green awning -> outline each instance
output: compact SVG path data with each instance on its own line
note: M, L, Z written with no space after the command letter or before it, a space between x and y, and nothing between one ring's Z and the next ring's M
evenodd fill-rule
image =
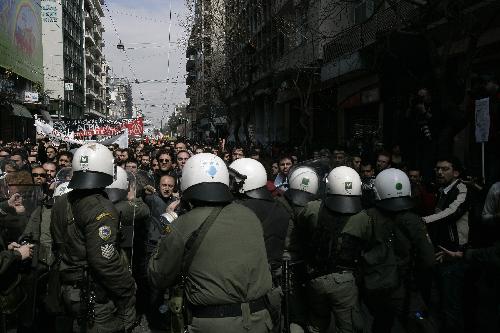
M28 118L32 118L32 116L28 109L23 105L14 103L11 104L12 108L12 115L15 116Z

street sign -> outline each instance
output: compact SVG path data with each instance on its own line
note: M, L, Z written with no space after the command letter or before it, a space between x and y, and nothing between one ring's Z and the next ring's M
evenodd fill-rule
M65 83L65 91L73 91L73 83Z
M476 142L487 142L489 137L490 121L489 106L490 98L483 98L475 101L475 117L476 121L475 124L475 128Z
M25 99L24 97L25 102L34 103L38 102L39 96L37 92L30 92L26 91L25 94Z

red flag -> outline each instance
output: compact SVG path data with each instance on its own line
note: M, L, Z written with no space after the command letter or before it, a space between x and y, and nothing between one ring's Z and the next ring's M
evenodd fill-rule
M131 136L142 136L144 130L143 119L144 118L140 117L136 119L123 125L127 128L128 128L129 134Z

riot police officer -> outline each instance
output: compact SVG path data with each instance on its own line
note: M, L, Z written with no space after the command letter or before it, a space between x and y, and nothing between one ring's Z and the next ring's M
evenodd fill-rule
M68 186L74 190L56 200L52 211L51 232L57 254L60 259L59 268L61 281L63 302L68 315L73 323L73 329L82 330L89 332L113 332L130 330L135 322L135 284L127 265L125 257L120 250L118 240L119 214L103 190L114 181L115 170L112 153L104 146L96 143L91 143L82 146L75 152L72 165L73 175Z
M227 168L223 160L213 154L201 153L190 158L184 165L181 186L184 199L189 201L193 209L166 226L155 255L151 258L149 266L149 277L154 287L164 289L176 283L183 275L186 307L191 317L188 324L188 332L269 332L272 327L272 323L267 307L266 294L271 290L272 282L267 262L266 250L261 223L252 211L242 205L231 202L233 198L229 190L229 176Z
M396 317L409 332L434 332L435 328L420 294L414 280L417 269L430 269L434 263L434 251L425 227L418 216L411 211L413 204L411 197L411 187L408 177L403 171L391 168L383 171L378 174L374 182L376 198L375 207L362 211L350 218L343 231L342 241L349 249L350 253L356 254L360 263L363 298L374 318L372 329L373 333L390 332Z
M286 278L285 288L288 292L285 296L285 305L288 297L290 322L290 331L299 333L304 331L303 327L307 326L307 311L306 303L307 290L304 288L306 280L306 269L304 263L303 256L304 245L300 236L303 231L297 224L297 217L305 208L308 203L317 199L319 194L322 183L321 178L315 168L305 165L292 167L289 174L289 190L282 196L275 198L287 211L290 215L291 222L289 228L286 246L287 251L289 255L289 269L284 270L290 278ZM319 164L321 167L321 161L313 159L312 164Z
M276 326L279 327L281 307L281 267L284 254L286 237L291 222L290 217L285 209L273 199L272 194L266 189L267 176L265 168L259 161L249 158L242 158L236 160L230 164L229 169L231 180L231 191L238 198L236 202L247 207L255 213L261 222L264 232L264 239L266 247L268 262L271 268L273 279L273 292L268 295L272 303L272 309L271 313Z
M309 279L308 286L308 305L310 310L309 323L309 332L327 332L332 314L335 319L336 332L361 332L363 327L358 298L358 290L356 285L354 273L356 266L355 258L351 256L342 242L341 237L342 230L350 217L361 210L361 181L359 175L354 169L345 166L341 166L334 169L328 174L327 193L325 199L309 202L303 211L298 215L298 223L305 232L305 258L307 265Z

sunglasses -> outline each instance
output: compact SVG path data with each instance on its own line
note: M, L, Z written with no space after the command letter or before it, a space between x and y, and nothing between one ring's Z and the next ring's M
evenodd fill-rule
M32 175L34 178L39 177L45 178L48 176L44 173L32 173Z
M172 161L169 159L159 159L159 162L167 163Z

